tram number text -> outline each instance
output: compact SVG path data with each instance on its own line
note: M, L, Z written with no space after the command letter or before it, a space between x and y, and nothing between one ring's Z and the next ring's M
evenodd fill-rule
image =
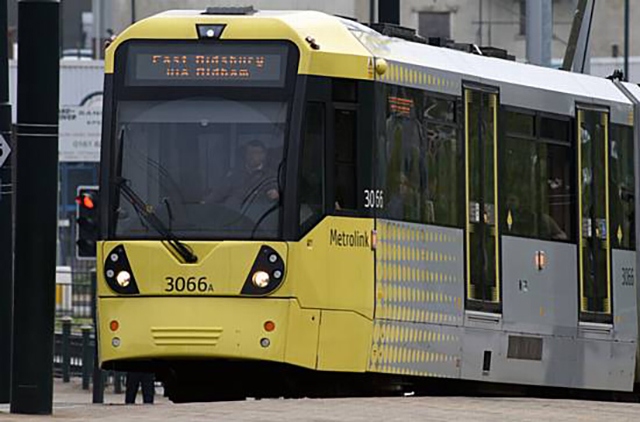
M381 190L374 190L364 189L364 200L365 198L364 207L367 208L377 208L381 209L384 208L384 192Z
M622 274L622 286L633 286L635 281L635 272L633 267L623 267L621 268Z
M164 292L196 292L205 293L214 291L212 284L207 281L207 277L168 277L164 277L167 284Z

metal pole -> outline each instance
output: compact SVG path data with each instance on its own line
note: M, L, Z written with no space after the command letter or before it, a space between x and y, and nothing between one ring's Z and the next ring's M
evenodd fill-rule
M491 0L488 5L488 19L487 23L488 25L488 45L491 46L493 45L492 40L492 7L493 3Z
M94 350L93 377L92 375L93 380L92 403L104 403L104 379L102 370L100 369L98 349L97 305L97 277L96 270L92 268L91 275L91 302L92 318L94 330Z
M530 63L542 66L550 66L551 62L551 45L552 23L552 15L551 0L527 0L526 5L526 36L527 42L526 44L527 58Z
M70 383L70 362L71 358L70 353L70 347L71 327L72 321L71 317L64 317L62 320L62 345L61 349L62 357L62 378L64 383Z
M378 22L389 23L399 25L400 23L400 0L378 0Z
M579 0L577 7L575 12L569 39L563 62L561 69L567 71L571 71L573 67L575 57L584 17L585 16L588 0Z
M595 9L595 4L596 0L587 0L587 5L576 49L576 56L573 65L573 72L590 74L590 59L591 55L590 50L590 40L591 30Z
M369 23L371 24L375 23L375 0L370 0L369 5ZM136 0L132 0L134 1Z
M625 0L624 19L624 80L629 82L629 53L630 45L629 47L630 39L629 33L630 29L630 21L629 23L630 15L630 4L629 0Z
M92 9L94 25L94 59L100 60L101 56L101 46L102 26L101 28L102 20L101 12L102 7L101 0L92 0Z
M136 2L135 0L131 0L131 22L132 24L136 22Z
M92 329L91 325L84 325L81 327L82 337L82 387L85 391L89 389L90 381L90 374L92 370L93 362L93 352L91 346L90 337Z
M478 44L480 47L483 43L483 0L480 0L479 3L479 12L478 10L479 15Z
M11 339L13 295L13 226L12 203L13 199L12 188L12 170L11 161L9 157L11 144L11 106L9 102L8 42L8 8L7 0L0 0L0 403L9 403L11 387Z
M58 138L59 70L59 0L22 0L18 3L19 51L18 92L16 184L20 188L16 191L15 274L11 413L51 414L53 395L53 352L55 301L55 277L57 221Z

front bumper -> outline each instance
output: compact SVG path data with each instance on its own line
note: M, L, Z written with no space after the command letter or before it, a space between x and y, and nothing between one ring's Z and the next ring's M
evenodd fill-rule
M110 361L129 360L214 359L246 359L285 362L290 317L303 318L314 322L316 312L301 310L295 299L204 297L114 297L98 298L99 327L99 353L101 365ZM306 344L304 349L309 358L316 353L316 344ZM265 321L273 321L276 329L268 333L264 327ZM119 328L113 332L110 326L111 321L117 321ZM293 326L300 325L294 321Z

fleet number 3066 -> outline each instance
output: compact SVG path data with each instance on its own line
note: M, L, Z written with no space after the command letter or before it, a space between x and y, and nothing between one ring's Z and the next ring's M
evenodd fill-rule
M166 285L165 292L196 292L205 293L214 291L213 285L208 281L206 276L202 277L165 277Z

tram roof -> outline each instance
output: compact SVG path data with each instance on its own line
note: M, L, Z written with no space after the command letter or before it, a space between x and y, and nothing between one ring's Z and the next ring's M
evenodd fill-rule
M118 46L128 39L198 39L196 24L223 24L227 25L219 39L250 40L288 40L296 44L300 52L299 73L359 79L372 79L369 65L371 54L364 45L357 40L339 18L324 13L312 11L258 11L250 16L242 15L204 15L201 10L179 10L160 13L135 23L120 34L107 50L105 60L105 71L112 74L114 63L114 53ZM305 39L311 35L321 48L315 51Z
M462 82L477 83L495 86L499 88L510 88L502 93L501 100L515 106L530 107L532 102L544 107L559 108L553 111L570 115L575 107L575 101L610 106L613 113L623 113L626 120L630 120L629 114L632 110L631 102L627 98L611 81L604 78L555 69L469 53L453 49L417 43L383 35L366 26L352 21L342 20L343 24L364 44L374 57L381 57L389 62L391 70L382 76L382 80L403 85L419 87L426 84L419 74L412 76L412 72L426 67L433 78L427 78L426 85L434 85L429 88L460 96ZM541 96L545 93L555 93L555 101L541 98L537 102L535 96ZM394 63L398 67L394 72Z

